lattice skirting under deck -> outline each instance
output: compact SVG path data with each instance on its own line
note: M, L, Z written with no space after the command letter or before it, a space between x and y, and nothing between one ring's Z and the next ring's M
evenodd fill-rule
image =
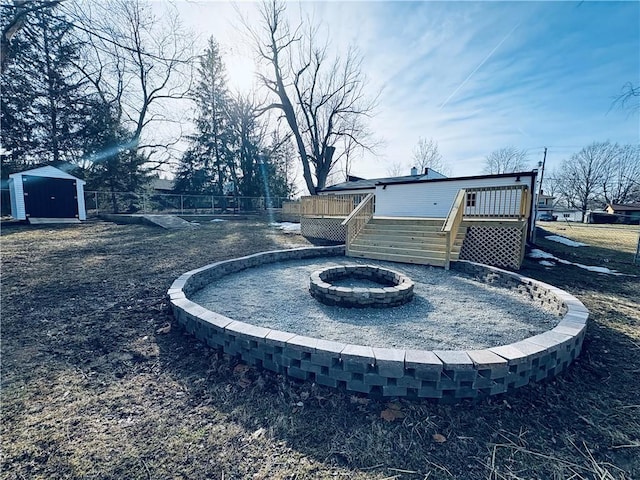
M476 226L469 226L464 241L459 258L493 266L510 268L516 270L520 268L522 261L523 246L526 239L526 223L525 225L514 227Z
M301 234L305 237L312 240L322 240L334 242L344 243L346 238L346 227L341 225L344 218L315 218L303 217L300 219L301 227Z

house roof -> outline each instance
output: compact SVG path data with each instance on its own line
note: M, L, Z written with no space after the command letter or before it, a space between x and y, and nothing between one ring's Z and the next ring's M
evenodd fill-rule
M430 178L429 174L425 175L407 176L379 178L366 180L362 179L358 180L345 182L330 186L320 191L322 192L328 192L348 190L356 190L373 189L377 185L408 184L430 182L443 182L448 181L471 180L494 178L504 178L521 176L525 176L529 177L537 175L537 170L525 172L517 172L505 174L479 175L475 176L453 177L446 177Z
M636 202L637 203L632 203L624 205L622 204L613 204L607 205L614 211L640 211L640 203Z
M376 184L384 182L387 183L392 183L401 182L410 179L416 179L426 177L426 175L412 176L408 176L379 178L371 179L363 179L358 177L350 176L348 181L333 185L320 190L326 192L347 190L374 189Z
M150 183L152 188L155 190L173 190L174 188L174 181L172 180L157 178L153 178Z

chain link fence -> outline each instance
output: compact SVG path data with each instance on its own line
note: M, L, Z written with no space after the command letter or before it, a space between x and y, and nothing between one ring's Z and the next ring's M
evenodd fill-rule
M128 213L149 214L156 213L185 215L194 214L254 213L258 213L273 208L282 208L282 203L291 200L283 197L261 197L225 196L174 194L122 192L85 191L85 206L87 214L114 213Z

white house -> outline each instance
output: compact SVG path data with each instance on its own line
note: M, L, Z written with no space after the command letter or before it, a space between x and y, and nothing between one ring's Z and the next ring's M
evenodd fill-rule
M573 209L574 210L556 210L554 215L557 215L557 220L561 222L582 222L582 211Z
M15 219L22 220L41 218L52 219L73 219L86 220L86 214L84 198L84 186L86 182L52 166L46 166L9 175L9 185L12 215Z
M301 233L312 241L346 242L347 256L449 267L450 263L461 259L518 269L524 257L525 245L535 229L532 212L537 170L527 172L447 178L435 172L408 176L367 180L356 178L325 188L317 196L301 197Z
M363 197L368 193L375 193L375 215L393 217L446 218L457 194L460 189L474 190L485 189L481 192L470 192L465 201L465 216L493 216L497 218L518 216L518 211L521 201L522 188L531 193L535 192L537 170L525 172L457 177L446 177L428 168L424 175L417 175L366 180L358 178L328 187L320 191L319 195L356 195ZM533 222L529 222L529 230L533 230ZM490 203L491 211L487 211Z
M446 218L459 189L469 190L496 187L517 187L526 186L533 191L536 173L530 172L522 172L511 174L470 176L465 177L422 179L390 182L382 181L377 182L375 188L376 204L375 211L378 216ZM494 208L493 213L497 216L504 216L508 213L517 213L513 210L520 202L520 193L514 189L513 196L504 195L493 198ZM475 197L467 196L465 215L472 215L483 208L483 199L477 193Z

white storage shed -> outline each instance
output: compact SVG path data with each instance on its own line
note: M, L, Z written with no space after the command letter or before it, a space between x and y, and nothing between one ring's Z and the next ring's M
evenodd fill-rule
M46 166L9 175L9 185L12 215L15 219L22 220L39 218L54 219L60 219L75 218L81 220L86 220L86 214L84 198L84 186L86 182L52 166Z

